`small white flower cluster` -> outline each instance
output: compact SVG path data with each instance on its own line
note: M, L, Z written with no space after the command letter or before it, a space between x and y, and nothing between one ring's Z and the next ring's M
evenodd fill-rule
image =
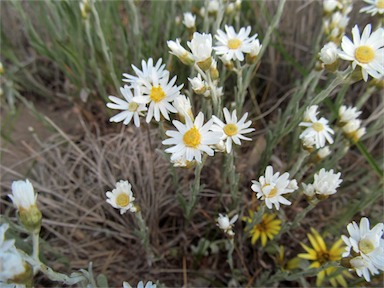
M334 132L328 125L328 120L322 117L318 120L317 116L319 112L317 111L318 107L317 105L312 105L305 110L303 122L299 123L299 126L306 127L306 129L301 133L299 137L302 141L304 148L311 151L315 145L316 149L325 147L326 141L332 145L333 141L331 134L334 134Z
M349 237L343 235L342 238L347 246L346 251L342 256L345 257L348 262L346 266L356 271L357 275L360 277L364 277L366 281L370 282L370 274L374 275L380 273L379 270L384 271L384 239L382 239L384 228L384 224L380 223L376 225L371 229L369 219L364 216L360 221L360 226L355 222L348 224L347 229L350 235Z
M324 18L323 19L324 31L330 41L338 44L341 38L344 34L347 26L349 22L348 14L352 11L352 0L324 0L323 3Z
M0 227L0 286L2 287L8 283L13 283L16 285L18 284L13 282L16 280L14 279L21 278L20 275L25 274L27 265L21 256L14 244L15 240L14 239L10 240L5 240L5 233L10 226L7 224L2 224Z
M356 142L366 133L366 129L365 127L361 127L361 120L357 118L363 112L359 111L358 111L356 107L348 107L343 105L339 109L338 113L340 125L341 125L343 133L350 139L354 142Z
M304 189L304 194L310 199L316 196L320 199L324 199L337 192L337 188L339 187L342 182L342 179L340 179L341 173L334 173L333 169L326 171L323 167L319 172L314 175L314 180L313 184L302 184Z
M226 213L225 215L219 213L219 217L217 219L217 226L227 234L228 236L233 237L235 234L232 229L233 228L233 224L237 221L238 217L238 214L234 215L231 220L229 218Z
M140 127L140 121L139 116L144 116L144 112L147 111L146 122L149 123L154 118L158 123L160 120L160 113L165 119L170 120L169 115L170 112L175 113L179 112L174 105L174 101L181 96L180 91L183 85L179 86L175 85L176 80L176 76L169 80L170 74L165 68L165 64L162 64L162 59L157 60L155 66L152 57L146 62L142 60L142 71L133 65L131 65L136 75L124 73L123 76L127 78L122 80L130 84L120 89L125 101L115 96L108 96L113 103L108 103L106 107L123 111L109 119L112 122L122 122L126 125L130 123L132 117L136 126Z
M295 179L289 181L289 173L287 172L281 175L279 172L273 173L273 167L268 165L265 171L265 176L261 176L258 181L252 179L252 184L251 189L255 192L258 199L265 200L265 205L270 209L272 209L273 204L278 211L280 207L280 203L285 205L289 205L292 203L281 195L291 193L297 189L298 189L297 182Z
M200 163L202 154L204 152L210 156L214 156L214 148L222 142L225 141L226 152L230 153L232 149L232 142L238 145L242 145L240 139L245 140L252 140L249 138L242 135L254 131L254 128L247 128L251 125L251 121L245 122L247 117L247 113L238 121L237 119L236 110L233 111L231 116L227 108L223 108L226 123L222 122L218 117L214 116L208 122L204 124L204 115L201 111L193 122L190 117L186 117L186 123L184 124L177 120L173 120L172 122L178 131L168 130L165 134L170 137L162 142L165 145L175 145L166 149L165 152L172 153L171 161L176 162L178 166L185 166L188 164L182 165L178 162L191 161L195 160Z

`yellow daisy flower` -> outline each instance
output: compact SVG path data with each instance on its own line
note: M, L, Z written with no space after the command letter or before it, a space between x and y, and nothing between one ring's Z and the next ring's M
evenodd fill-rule
M320 235L315 229L311 228L311 233L308 233L307 236L313 248L311 248L306 245L302 243L301 244L304 249L307 253L298 254L298 257L309 260L313 261L309 268L320 268L324 264L328 262L340 260L343 252L345 251L345 247L343 245L343 241L344 240L340 239L334 243L330 249L328 249L326 244L323 239ZM347 283L343 276L351 276L346 270L339 274L333 275L339 267L329 267L317 273L316 286L321 286L323 282L325 277L329 277L329 281L334 288L339 284L344 287L347 287Z
M279 232L281 228L281 220L277 219L275 214L264 214L261 222L256 224L252 227L247 226L245 229L251 236L251 242L253 246L260 237L262 246L265 247L268 240L272 240ZM253 211L249 211L249 217L245 217L242 219L248 223L254 223L255 213Z

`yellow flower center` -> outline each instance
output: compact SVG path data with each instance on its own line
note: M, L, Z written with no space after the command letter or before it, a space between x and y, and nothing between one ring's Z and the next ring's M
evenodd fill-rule
M230 49L234 49L232 50L238 49L238 48L242 43L242 41L238 39L234 38L236 39L232 39L228 40L228 48Z
M359 250L365 254L368 254L374 250L374 246L373 243L371 243L368 239L365 239L361 240L358 244Z
M316 251L317 255L317 261L321 264L322 264L326 263L330 261L330 256L328 252L329 251Z
M201 139L201 135L199 131L196 127L194 127L190 129L184 134L183 139L184 144L188 147L196 148L199 146Z
M272 198L276 196L278 191L276 187L273 187L269 194L264 197L268 198ZM267 187L271 185L267 184L263 186L262 189L262 190ZM265 196L265 193L264 194Z
M375 53L373 49L371 47L367 46L359 46L355 51L355 57L358 62L365 64L370 62L374 59L375 55Z
M320 131L324 130L324 128L323 124L322 124L319 122L315 122L314 124L313 122L312 128L317 132L322 132Z
M237 126L234 124L229 124L225 125L224 129L223 129L226 135L231 136L236 135L238 131Z
M130 203L128 195L124 193L120 193L116 198L116 204L121 207L125 207Z
M138 103L134 102L130 102L128 108L129 111L131 112L135 112L137 109L139 105Z
M156 86L158 87L153 87L151 88L150 97L151 100L157 103L158 102L159 102L166 97L166 95L163 90L160 86Z
M376 7L379 9L384 9L384 0L378 0L376 4Z

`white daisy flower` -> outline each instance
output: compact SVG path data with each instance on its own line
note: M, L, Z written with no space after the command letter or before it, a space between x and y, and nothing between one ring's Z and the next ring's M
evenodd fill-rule
M151 282L153 281L148 281L145 285L145 287L143 281L139 281L137 285L137 288L155 288L158 286L155 284ZM123 284L123 288L133 288L128 282L124 281Z
M210 13L217 13L218 9L219 9L219 5L220 5L218 0L210 0L207 7L207 11Z
M219 213L219 216L216 221L217 221L217 226L227 234L230 236L232 236L235 234L232 229L233 225L237 220L238 218L238 214L234 215L230 221L229 218L226 214L223 215Z
M191 51L194 59L196 61L200 68L204 70L204 71L209 69L211 65L212 61L211 55L212 53L212 38L211 34L204 34L206 33L201 34L197 32L196 31L193 35L192 40L187 42L187 44Z
M7 250L0 254L0 286L2 287L3 283L7 283L8 282L13 283L12 279L19 277L25 273L27 265L14 245Z
M188 79L191 84L193 90L196 94L200 95L205 93L207 89L208 84L203 80L200 74L199 73L196 77L192 78L188 78Z
M309 122L305 121L300 123L299 126L307 127L299 136L300 139L311 138L315 139L315 145L317 149L325 146L326 140L331 144L334 142L330 134L334 134L334 132L328 125L328 120L324 118L317 119L316 113L307 113L304 118L308 117L310 120Z
M369 4L369 5L365 7L361 8L359 12L365 12L370 14L373 16L377 14L384 14L384 1L382 0L365 0L363 1Z
M355 107L348 107L344 105L342 105L339 109L338 114L340 122L344 123L348 123L349 121L356 120L362 112L357 110L357 108Z
M371 229L370 228L369 218L363 217L360 221L360 226L355 222L348 224L347 229L351 237L341 236L347 246L346 251L343 255L343 257L347 257L351 255L357 255L361 257L356 259L354 263L351 261L359 276L363 275L366 280L370 282L369 271L373 274L378 274L377 269L384 271L384 240L382 239L384 228L384 224L380 223L376 225Z
M120 90L125 100L119 98L111 95L110 94L109 98L113 103L107 103L106 106L111 109L121 110L123 111L110 118L110 122L119 122L123 121L123 125L128 125L131 121L133 117L136 128L140 126L140 121L139 116L143 116L143 111L146 111L147 109L144 104L139 104L135 102L135 98L127 84L123 86L125 87L121 87ZM135 89L135 95L137 95L137 89Z
M303 121L306 122L311 122L313 118L317 117L317 116L319 112L317 111L318 109L318 105L312 105L308 107L307 106L305 113L304 111Z
M324 12L329 13L333 12L336 8L341 8L341 3L338 2L340 1L334 0L324 0L323 3L323 8Z
M233 111L231 116L229 111L225 106L223 110L226 123L225 123L215 116L212 116L215 123L211 128L212 131L216 131L224 133L221 140L226 141L226 149L227 153L230 153L232 149L232 142L238 145L242 145L240 139L250 141L253 139L243 136L243 134L249 133L255 130L254 128L248 128L252 122L250 121L245 122L248 115L248 113L245 113L242 118L238 121L237 119L236 110Z
M374 78L378 79L384 75L384 28L379 28L371 34L371 24L369 24L365 27L361 36L357 25L352 29L353 43L347 36L343 36L341 46L343 51L339 52L339 57L345 60L352 61L352 66L354 70L357 65L361 66L362 75L365 82L368 78L368 74Z
M361 127L361 120L357 119L358 117L362 112L358 111L356 107L347 107L343 105L339 109L339 120L342 125L342 129L346 137L347 137L353 140L351 141L357 142L366 132L366 131L365 127Z
M322 148L317 151L317 156L319 159L323 159L330 155L331 154L331 150L330 150L329 146L326 146Z
M272 209L273 204L278 211L280 207L280 203L285 205L289 205L292 203L285 198L281 195L291 193L295 190L289 187L292 183L289 179L289 174L290 173L286 172L280 176L280 172L273 174L273 170L272 166L267 166L265 173L265 176L261 176L258 181L252 180L253 185L251 187L252 190L257 193L257 198L265 201L267 208Z
M171 103L180 95L180 91L183 85L177 86L175 84L177 76L175 76L169 81L169 77L168 75L162 78L158 77L154 72L151 77L151 81L143 81L143 86L139 87L143 96L135 96L135 102L145 104L150 102L148 109L146 120L148 124L154 116L154 118L158 123L160 120L160 112L166 120L170 120L169 116L169 112L176 113L178 112Z
M364 277L367 282L370 282L370 273L373 275L379 274L380 272L373 264L371 261L368 261L361 256L357 256L349 260L349 263L353 271L354 269L356 273L359 277Z
M251 31L251 27L249 26L246 28L242 27L238 33L236 33L233 27L225 25L226 34L220 28L217 32L217 35L214 36L218 40L214 49L217 55L222 55L227 60L236 60L243 61L244 57L243 53L248 53L254 48L252 42L257 38L257 33L250 38L249 35Z
M261 50L262 46L260 43L259 39L257 39L253 40L250 44L250 48L249 55L251 57L257 57L259 54Z
M180 39L176 39L176 42L171 40L167 41L167 44L170 50L171 50L170 53L176 56L182 63L186 65L190 65L194 64L194 59L191 53L184 48L180 43Z
M337 191L336 190L340 185L342 183L342 179L340 179L341 174L340 172L336 174L334 172L332 168L330 171L326 171L323 167L319 172L314 175L314 179L313 188L316 194L323 195L331 195L336 193Z
M190 104L190 99L184 95L181 94L177 97L176 97L173 104L179 114L183 117L189 117L193 118L192 109L191 102Z
M167 77L169 77L169 73L165 68L165 64L162 64L162 60L161 58L157 61L155 67L153 64L153 59L149 58L147 62L144 60L142 60L142 70L138 69L136 66L132 65L132 67L137 76L132 75L127 73L123 73L123 76L127 78L122 80L125 82L131 83L131 85L143 85L143 82L149 82L153 81L152 76L152 75L156 75L156 79L161 79Z
M330 42L326 44L325 44L323 48L321 50L319 54L319 57L322 62L327 65L333 64L338 59L338 55L339 51L337 46L334 42Z
M117 209L120 209L120 214L123 214L129 210L131 212L136 212L137 210L133 203L135 199L132 192L131 188L132 188L131 184L127 181L122 180L116 183L116 188L111 191L113 192L107 191L105 195L109 198L105 201L108 203L113 207Z
M201 154L204 152L210 156L214 156L214 150L208 145L213 145L218 144L223 133L209 131L213 123L213 119L209 120L206 124L203 125L204 119L204 115L201 111L193 122L189 117L186 117L186 123L184 124L176 120L172 121L172 122L178 131L167 130L165 134L172 138L167 139L162 142L165 145L176 145L166 149L165 152L172 153L171 162L184 156L187 161L197 160L196 161L201 163Z
M189 12L183 14L183 24L188 28L194 28L195 26L195 24L196 16Z
M19 211L26 210L30 210L30 208L36 206L37 193L36 195L33 188L33 187L29 180L28 179L24 181L20 180L21 181L13 181L11 188L12 188L12 194L7 195L11 198L11 199L14 205Z

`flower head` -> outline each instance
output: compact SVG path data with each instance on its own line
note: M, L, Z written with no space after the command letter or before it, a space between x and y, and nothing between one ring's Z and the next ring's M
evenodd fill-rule
M5 232L8 230L9 226L8 224L2 224L0 227L0 286L8 282L13 283L17 281L18 284L20 282L17 280L23 280L27 276L32 276L28 274L30 273L25 273L29 267L22 258L20 254L14 245L15 241L14 239L9 240L5 240Z
M232 113L232 117L226 106L223 110L226 123L225 123L215 116L212 117L215 123L211 128L212 131L217 131L221 132L223 136L222 136L221 140L226 141L226 149L227 153L230 153L232 148L232 142L238 145L242 145L240 139L250 141L253 139L243 136L243 134L249 133L255 130L254 128L248 128L252 122L250 121L245 122L248 115L248 113L245 113L242 118L238 121L235 109Z
M192 111L192 107L190 101L190 99L184 95L178 95L180 96L176 97L173 104L179 114L183 119L186 117L193 117Z
M135 97L135 102L145 104L149 103L148 111L146 121L148 124L153 117L158 123L160 120L160 113L165 119L170 120L169 116L169 112L176 113L178 112L171 103L180 95L180 91L183 85L177 86L175 84L177 76L175 76L169 81L169 75L164 76L166 77L160 78L158 74L153 73L151 77L150 81L144 80L139 88L142 94L143 95Z
M371 14L373 16L377 14L384 14L384 1L382 0L363 0L370 5L363 7L364 8L360 9L360 12L363 12Z
M328 120L324 118L317 119L317 114L318 114L316 105L308 107L306 111L304 117L304 121L298 124L307 128L300 134L299 138L304 139L313 138L316 148L321 148L325 146L326 140L331 144L334 142L330 134L334 134L334 132L328 125Z
M119 98L114 96L108 96L112 103L107 103L107 107L111 109L122 110L123 111L114 116L110 118L110 122L119 122L123 121L123 125L128 125L131 121L133 117L136 128L140 126L140 121L139 116L141 116L143 112L147 110L144 104L139 104L135 102L135 98L127 84L123 86L125 87L121 87L120 90L125 100ZM137 91L135 91L135 95L137 95Z
M206 33L201 34L197 32L196 31L193 35L193 36L191 41L187 42L188 47L190 48L194 59L202 70L208 70L210 67L212 60L211 56L212 52L212 35L210 34L204 34Z
M167 41L167 44L170 50L171 50L170 53L174 55L178 58L179 58L182 63L186 65L191 65L194 63L194 59L191 53L184 48L180 43L180 39L176 39L176 42L171 40Z
M334 42L330 42L326 44L325 44L323 48L321 50L319 54L319 57L322 62L327 65L333 64L338 58L338 53L339 51L336 44Z
M256 213L252 211L249 211L249 216L242 219L248 223L245 229L251 237L251 241L252 245L256 245L255 244L260 237L261 241L262 247L265 247L268 240L272 240L281 230L281 220L277 219L275 214L264 214L260 223L254 223L255 221Z
M109 198L106 201L113 207L117 209L120 209L120 214L123 214L129 210L131 212L136 212L137 208L134 206L133 202L135 199L132 192L131 188L131 184L127 181L122 180L116 183L116 188L111 191L113 192L107 191L105 195Z
M314 175L314 183L307 185L303 184L304 189L304 193L308 196L313 197L316 193L320 198L324 197L328 197L328 196L336 193L338 191L336 190L340 185L343 179L340 179L341 173L334 173L333 169L326 171L323 167L318 173Z
M194 28L195 26L195 24L196 16L189 12L183 14L183 24L188 28Z
M11 198L11 199L15 207L19 210L29 210L32 206L36 206L37 193L35 195L34 190L32 185L28 179L24 181L21 180L12 182L12 194L7 195Z
M229 218L226 214L223 215L219 213L219 217L217 219L217 226L227 234L230 236L233 236L234 234L233 229L232 231L233 224L237 221L238 217L238 214L234 215L230 221Z
M365 133L366 132L365 127L360 127L361 125L361 120L357 119L357 118L361 113L361 111L358 111L356 107L347 107L343 105L339 109L339 119L341 126L342 124L342 129L346 137L350 138L352 141L357 142Z
M149 58L147 62L144 60L142 60L142 70L138 69L136 66L132 65L132 67L137 76L132 75L127 73L123 73L123 76L127 78L122 81L127 82L133 85L137 84L139 85L143 85L143 82L152 82L153 80L153 75L156 75L156 79L161 79L165 77L169 77L169 73L165 68L165 64L162 64L162 60L161 58L157 61L155 65L153 65L153 59Z
M349 238L343 235L342 239L345 243L347 245L345 254L343 252L343 257L353 256L350 263L360 277L363 275L366 280L370 282L370 276L369 272L374 275L379 273L378 270L384 271L384 241L382 238L384 231L384 224L380 223L376 225L371 229L370 228L369 218L363 217L360 221L360 226L355 222L348 224L347 229L350 235Z
M342 247L343 242L341 238L333 244L329 250L324 240L320 235L315 229L311 228L311 233L308 233L307 236L313 248L311 248L301 242L301 245L307 253L302 253L298 254L298 257L312 261L313 261L309 268L320 268L324 264L328 262L340 260L344 247ZM324 279L327 275L332 286L336 287L338 283L343 287L347 287L347 284L343 276L348 274L348 271L343 271L342 274L334 275L338 267L329 267L317 273L316 286L321 286L324 281Z
M207 89L207 83L202 79L200 74L199 73L196 77L192 78L188 78L189 82L190 82L193 90L196 94L200 95L205 93Z
M254 48L254 44L250 44L257 38L257 33L251 37L248 37L251 31L251 27L249 26L246 28L242 27L238 33L236 33L233 27L225 25L226 34L220 28L217 32L217 34L215 37L217 40L216 45L218 45L214 47L217 55L222 55L227 60L236 60L243 61L244 57L243 53L248 53Z
M353 43L347 36L343 36L341 46L343 51L339 52L339 57L345 60L352 61L352 66L355 70L356 65L361 65L362 75L365 82L368 78L368 74L374 78L378 79L384 75L384 28L379 28L371 34L371 24L368 24L364 29L361 35L357 25L352 29Z
M280 176L280 172L273 174L273 170L272 166L268 166L265 172L265 176L261 176L258 181L252 180L252 184L251 189L257 193L257 198L265 201L266 205L270 210L274 204L278 211L280 207L280 203L285 205L289 205L292 203L282 196L282 195L294 192L294 189L290 187L293 182L288 179L290 174L286 172Z
M329 13L333 12L336 8L340 8L341 4L336 0L324 0L323 3L323 8L324 12Z
M188 161L192 161L195 158L197 162L201 162L201 154L204 152L211 156L214 154L214 150L208 145L213 145L218 144L222 135L220 132L215 132L209 131L213 123L213 119L209 120L206 124L203 125L204 119L204 115L201 111L193 122L190 117L186 117L186 123L184 124L179 121L175 120L172 122L178 131L167 130L165 134L172 138L167 139L162 142L165 145L176 145L166 149L165 152L172 153L171 160L174 161L183 157Z

